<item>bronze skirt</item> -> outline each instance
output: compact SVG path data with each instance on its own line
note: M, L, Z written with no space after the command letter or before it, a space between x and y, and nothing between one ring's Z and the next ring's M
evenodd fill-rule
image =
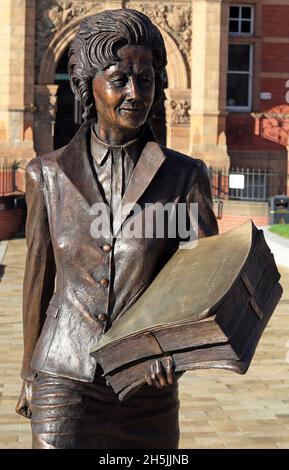
M160 390L146 385L124 402L120 402L111 388L97 381L93 383L87 383L61 377L57 377L39 372L33 383L31 407L32 414L31 423L33 441L31 446L35 449L74 449L78 448L87 449L177 449L179 437L178 410L179 412L178 384L170 385Z

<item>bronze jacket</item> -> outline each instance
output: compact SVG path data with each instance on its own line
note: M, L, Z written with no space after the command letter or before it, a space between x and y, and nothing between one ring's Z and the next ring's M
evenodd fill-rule
M26 234L28 246L23 292L24 354L22 370L22 377L32 381L36 370L88 382L94 381L96 369L95 359L89 354L101 336L143 292L166 262L179 247L179 237L171 238L118 238L109 233L105 237L95 238L91 236L90 228L95 216L90 211L92 204L104 201L90 161L90 152L88 146L91 122L84 123L70 143L65 147L44 156L35 158L29 162L26 171L26 191L27 211ZM143 218L146 211L145 203L198 203L199 213L198 221L199 237L217 234L217 223L211 207L211 194L206 165L200 160L194 159L163 147L152 141L148 141L141 153L122 200L125 208L117 229L121 229L136 202L143 208L138 217Z

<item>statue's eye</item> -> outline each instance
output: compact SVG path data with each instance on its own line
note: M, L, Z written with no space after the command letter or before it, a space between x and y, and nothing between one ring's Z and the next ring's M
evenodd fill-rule
M154 83L154 77L153 77L149 75L141 75L139 78L139 82L143 84L143 86L149 86Z
M125 85L127 81L127 77L125 76L115 76L117 77L113 77L110 81L113 85L118 86L123 86Z

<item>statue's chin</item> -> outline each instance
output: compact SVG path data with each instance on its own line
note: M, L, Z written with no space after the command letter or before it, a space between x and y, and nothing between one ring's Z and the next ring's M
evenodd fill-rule
M144 110L138 111L121 110L119 114L120 119L119 120L119 124L121 128L126 129L136 129L140 127L146 122L147 118L147 113L144 113Z

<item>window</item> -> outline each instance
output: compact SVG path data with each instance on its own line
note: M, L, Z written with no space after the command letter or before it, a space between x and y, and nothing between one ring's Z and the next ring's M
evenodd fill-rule
M250 111L251 107L252 83L252 45L244 44L229 44L228 55L227 89L227 106L228 110L237 111Z
M253 6L243 5L231 5L229 12L229 35L253 35Z

